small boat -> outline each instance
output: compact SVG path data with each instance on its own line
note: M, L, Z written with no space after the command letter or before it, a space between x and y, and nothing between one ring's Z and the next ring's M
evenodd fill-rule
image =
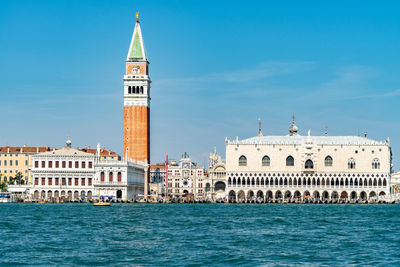
M38 201L38 203L42 204L43 203L47 203L43 200L39 200L41 201Z
M99 198L98 202L96 202L92 205L97 206L109 206L112 204L109 202L105 202L101 201L100 195L99 193Z

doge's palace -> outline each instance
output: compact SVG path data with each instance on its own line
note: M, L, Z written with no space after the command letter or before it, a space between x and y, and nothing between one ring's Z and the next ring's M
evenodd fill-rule
M269 201L277 200L284 201L308 200L313 201L372 201L387 200L390 195L391 151L389 140L383 141L376 141L366 137L354 136L328 136L326 132L325 136L312 136L309 130L307 136L298 135L298 127L294 124L294 117L287 136L262 136L261 125L257 136L242 140L226 140L226 157L227 195L230 202Z

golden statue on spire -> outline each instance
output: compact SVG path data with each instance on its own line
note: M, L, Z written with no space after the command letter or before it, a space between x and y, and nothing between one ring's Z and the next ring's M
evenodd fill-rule
M136 20L139 21L139 12L136 12Z

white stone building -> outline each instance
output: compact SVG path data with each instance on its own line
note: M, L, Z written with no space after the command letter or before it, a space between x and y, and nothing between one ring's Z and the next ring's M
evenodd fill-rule
M134 200L138 198L142 198L144 194L144 177L147 177L147 164L139 162L129 161L120 161L117 160L113 161L98 161L95 165L95 180L94 184L95 192L106 198L119 199L126 201L127 200Z
M300 136L293 120L292 124L289 129L289 135L283 136L263 136L260 128L258 136L242 140L226 140L226 157L227 191L228 196L231 201L240 201L272 199L291 200L299 199L330 200L375 200L386 199L390 196L391 150L388 140L382 142L373 140L366 137L352 136L311 136L310 131L307 136Z
M32 171L33 183L27 187L33 200L58 201L70 201L84 199L88 200L98 196L99 192L102 198L120 200L131 200L141 196L143 197L144 191L144 179L147 174L147 165L139 162L127 161L121 161L117 158L104 160L100 146L99 144L96 154L83 152L70 146L72 141L68 140L65 147L60 149L37 154L32 157Z
M400 200L400 171L397 172L392 174L391 179L391 192L394 197L396 200Z
M174 199L185 198L188 196L195 200L207 200L207 191L211 190L207 174L203 166L197 166L197 164L193 162L187 153L185 153L178 163L175 159L168 162L168 175L164 164L160 164L152 165L150 169L150 177L153 184L149 186L153 189L152 197L159 197L163 196L166 189L166 179L168 179L168 184L167 188L168 192L168 197ZM208 182L209 187L205 188Z
M207 184L209 184L211 188L210 192L206 192L208 196L215 201L226 200L226 191L225 193L227 183L225 163L222 159L220 155L216 151L214 148L214 153L210 153L209 158L209 183L205 184L207 189Z
M37 154L32 157L32 176L33 182L30 189L33 200L47 200L51 201L66 200L72 200L80 198L91 198L94 194L94 188L93 184L95 175L95 169L94 165L96 157L92 154L80 151L71 147L71 141L68 140L65 147L60 149Z

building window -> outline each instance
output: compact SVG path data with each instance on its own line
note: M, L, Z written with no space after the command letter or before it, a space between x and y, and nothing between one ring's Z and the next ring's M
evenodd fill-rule
M81 164L82 166L82 168L86 168L86 162L83 161Z
M286 166L294 166L294 158L292 156L288 156L286 159Z
M330 156L326 156L325 159L325 166L327 167L331 167L333 164L333 158Z
M117 177L118 182L121 182L122 180L122 176L121 172L118 172Z
M69 166L67 167L72 168L72 161L69 161L68 164Z
M41 167L44 168L45 168L45 161L42 161L41 163Z
M14 161L10 160L10 166L13 166L13 162Z
M59 168L59 161L56 161L55 164L55 168Z
M7 160L4 160L4 166L7 166Z
M62 161L62 168L66 168L66 161Z
M48 185L50 185L51 187L52 183L52 178L48 178Z
M82 178L81 181L81 185L84 186L85 186L85 178Z
M18 160L15 160L15 166L18 166Z
M309 159L305 162L305 169L313 169L313 161Z
M100 174L101 177L100 178L101 182L104 182L105 178L105 176L104 172L101 172L101 176Z
M270 166L270 160L269 156L265 155L262 159L262 166Z
M372 167L374 169L380 169L380 163L379 159L375 158L374 160L373 158Z
M71 186L72 184L72 178L68 178L68 185Z
M247 159L243 154L241 157L240 155L239 162L239 166L247 166Z
M39 178L35 178L35 185L39 185Z
M356 164L354 159L352 158L351 157L348 161L348 168L351 169L355 169Z
M89 166L90 170L92 167L92 163L93 162L89 161Z
M52 168L52 161L49 161L48 163L48 167L51 168Z
M25 166L28 166L28 160L25 160Z
M77 161L75 161L75 168L79 168L79 162Z
M88 186L92 186L92 178L88 178Z
M79 179L77 178L75 178L75 186L78 186L79 184Z
M57 178L59 177L55 178L55 185L58 186L59 184L59 178Z
M42 178L41 181L41 185L45 185L45 178Z
M111 171L109 174L109 182L113 182L113 174Z

